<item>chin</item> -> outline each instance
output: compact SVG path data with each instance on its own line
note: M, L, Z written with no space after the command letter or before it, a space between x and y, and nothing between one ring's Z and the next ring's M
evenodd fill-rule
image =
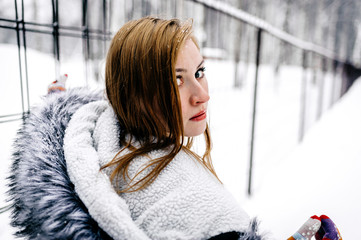
M189 137L195 137L200 135L203 134L206 128L206 124L205 126L200 128L194 129L185 129L184 136Z

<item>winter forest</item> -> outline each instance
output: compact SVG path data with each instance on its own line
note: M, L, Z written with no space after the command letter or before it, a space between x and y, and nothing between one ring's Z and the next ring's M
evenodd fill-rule
M333 216L343 234L344 239L355 239L356 230L361 223L353 214L361 215L361 192L348 187L361 188L357 171L361 171L359 143L361 139L360 113L361 93L361 0L109 0L0 0L0 67L2 75L0 82L0 159L2 166L0 170L0 239L13 239L12 234L15 230L9 226L9 211L2 211L7 207L5 181L11 161L12 142L24 117L34 104L38 104L46 92L48 84L64 73L68 74L67 89L85 85L91 88L104 88L104 75L105 57L112 37L123 24L130 20L150 15L168 18L176 17L186 21L192 18L195 35L199 42L206 64L210 95L209 121L212 134L213 148L212 157L216 171L225 185L250 214L262 220L265 231L270 230L271 239L287 239L310 215L327 213ZM195 150L202 149L202 143L196 139Z

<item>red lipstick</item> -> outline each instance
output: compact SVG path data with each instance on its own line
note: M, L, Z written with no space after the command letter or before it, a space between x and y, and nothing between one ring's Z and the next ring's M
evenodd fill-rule
M206 110L203 110L189 119L192 121L200 121L205 119L207 115L206 114Z

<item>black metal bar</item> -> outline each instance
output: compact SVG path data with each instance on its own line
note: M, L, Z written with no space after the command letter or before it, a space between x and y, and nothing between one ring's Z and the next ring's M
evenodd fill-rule
M340 65L338 61L337 60L333 60L332 65L332 73L333 75L332 82L331 97L330 102L331 100L331 105L333 105L335 101L336 97L335 98L336 88L336 77L338 72L339 66Z
M87 14L88 8L88 0L83 0L82 3L82 25L83 31L82 35L83 41L83 55L85 64L85 68L86 82L88 82L88 68L89 50L89 39L88 22L88 18Z
M27 56L27 49L26 38L26 34L24 20L24 10L25 12L24 5L24 0L22 0L22 23L24 31L23 32L23 40L24 54L25 72L26 89L27 99L27 111L23 113L25 114L23 116L25 119L25 115L30 109L30 103L29 80L28 73Z
M10 204L7 205L3 207L0 207L0 214L2 214L6 212L11 210L12 205Z
M102 38L103 42L103 53L105 56L106 50L106 39L107 23L107 0L103 0L103 40Z
M260 60L261 44L262 36L262 32L263 30L259 28L257 32L257 40L256 55L256 59L255 80L254 84L253 105L252 123L251 138L250 157L249 168L249 172L248 191L248 195L251 196L252 192L252 183L254 152L255 131L257 104L258 80L258 76Z
M40 33L44 34L51 35L53 34L53 30L52 29L46 30L42 30L30 28L22 29L21 27L20 31L21 30L25 32L25 31L27 32Z
M146 16L150 14L149 4L148 0L142 0L141 7L142 16Z
M23 82L22 66L21 59L21 48L20 35L20 31L19 26L20 22L18 14L18 11L17 0L14 0L15 8L16 26L16 32L17 40L18 52L19 66L20 84L21 97L22 109L23 114L25 111L24 101Z
M317 115L317 119L320 119L322 115L323 111L323 107L324 87L326 63L326 59L323 57L322 56L321 63L321 76L318 76L318 98Z
M24 114L22 113L15 113L13 114L1 115L0 118L5 118L10 117L21 116Z
M303 140L305 128L306 110L307 82L307 65L308 67L307 58L307 52L304 50L303 49L302 56L302 61L303 73L301 83L301 94L300 105L301 103L300 110L300 115L299 130L299 134L298 141L300 142Z
M51 24L39 23L28 21L23 23L26 25L39 26L43 27L47 27L52 28L53 26L53 24Z
M55 63L55 70L56 76L57 78L60 74L60 55L59 36L59 24L58 9L59 11L58 4L58 0L53 0L52 3L52 7L53 23L52 25L53 29L52 33L53 37L53 52Z
M174 15L172 16L177 17L178 17L178 9L177 2L179 1L175 0L174 1Z
M126 18L125 20L126 22L132 19L133 19L134 13L134 0L130 1L130 0L128 1L124 1L124 9L126 12L125 11L126 15L125 13ZM131 3L131 11L128 11L127 3Z
M61 30L65 30L74 31L78 32L83 30L83 28L76 27L64 26L59 26L60 31ZM102 29L101 30L99 29L92 29L88 27L88 33L98 34L102 34L104 33ZM105 33L108 35L110 35L113 33L109 31Z
M25 30L28 31L32 31L43 32L51 35L54 27L54 23L50 24L40 24L28 22L24 22L24 25L27 26ZM83 27L79 27L63 26L58 25L57 28L60 30L72 31L76 32L80 32L84 30ZM104 33L103 29L91 29L88 27L87 31L89 32L87 33L103 35ZM28 27L30 26L37 26L45 28L49 28L49 30L39 30L34 28ZM109 31L105 33L108 35L112 35L112 32ZM19 29L23 30L25 29L21 28ZM13 28L15 29L15 25ZM59 30L59 34L61 33Z
M15 20L8 19L2 18L0 18L0 21L3 21L15 23L18 21ZM15 7L16 9L16 6Z
M3 28L15 30L18 28L15 26L13 27L9 26L5 26L0 24L0 28Z
M156 5L155 10L155 14L158 15L160 10L160 8L158 6L158 0L155 0L155 7ZM154 14L154 13L153 12L153 14Z
M81 27L63 26L58 25L57 28L60 30L65 30L74 31L79 32L77 31L81 31L84 29ZM24 22L25 25L38 26L43 27L47 27L51 29L53 29L54 23L50 24L43 24L31 22ZM88 27L88 32L91 33L95 33L102 34L104 33L103 29L92 29ZM56 5L58 5L58 0L54 0L52 1L56 1ZM57 17L58 20L58 10L56 11ZM105 32L108 34L113 34L110 32ZM29 28L30 27L27 27L27 31ZM15 20L14 23L16 22Z
M30 112L25 112L24 114L20 114L23 116L17 118L6 120L0 120L0 123L5 123L17 121L24 120L25 116Z
M59 31L59 36L64 36L78 38L83 38L84 33L82 32L77 34L75 33L71 33L63 32ZM29 32L33 32L38 33L51 35L53 34L53 30L46 31L42 30L30 29L28 28L24 31ZM102 34L93 34L88 31L88 37L89 39L102 40L104 39L104 35ZM107 36L106 40L111 40L111 34L107 34L106 36ZM20 26L19 30L23 30ZM13 29L15 28L10 28ZM81 29L80 31L82 31Z

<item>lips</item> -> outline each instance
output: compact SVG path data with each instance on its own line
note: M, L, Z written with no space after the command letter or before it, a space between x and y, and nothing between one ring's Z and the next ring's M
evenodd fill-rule
M206 110L203 110L201 111L189 119L192 121L200 121L206 118L207 114L206 116Z

